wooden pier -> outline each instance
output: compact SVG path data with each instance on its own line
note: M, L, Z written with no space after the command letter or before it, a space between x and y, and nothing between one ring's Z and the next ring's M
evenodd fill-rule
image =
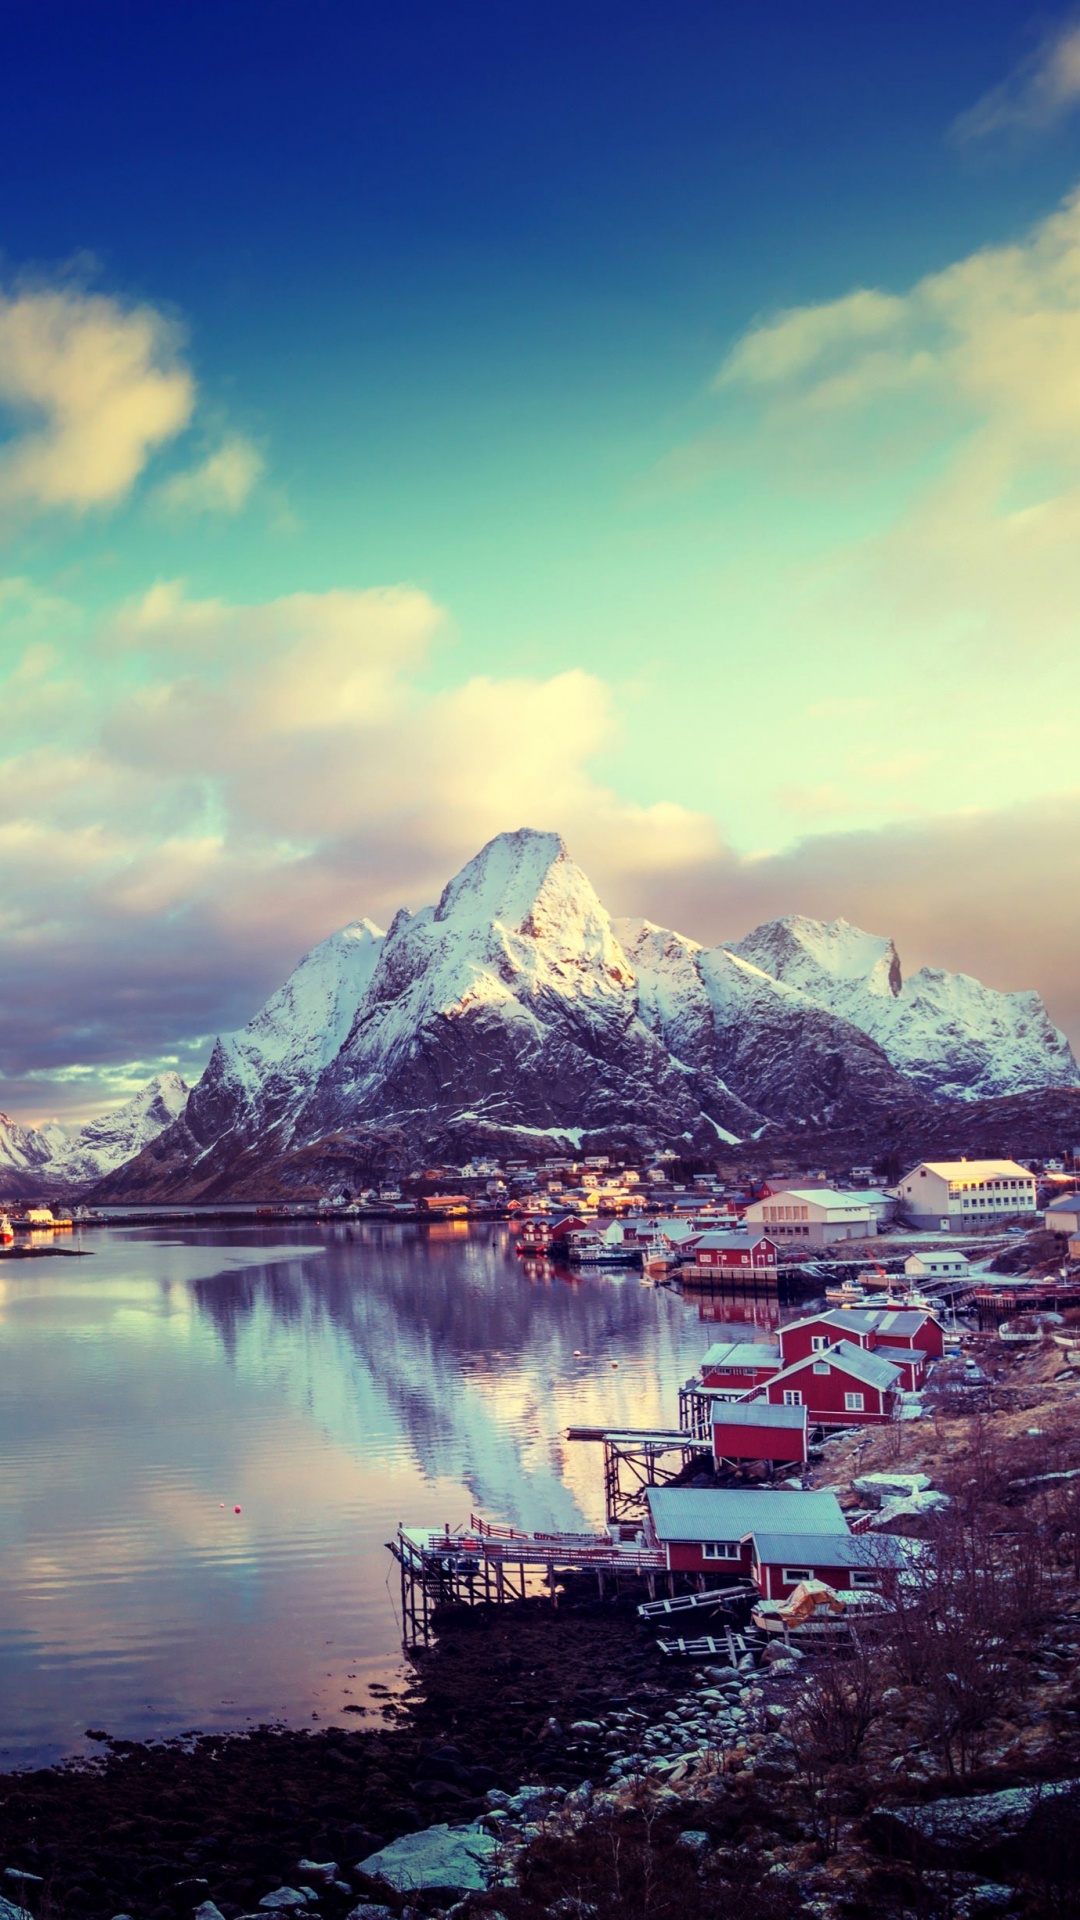
M696 1457L711 1468L712 1458L708 1433L700 1434L685 1429L616 1430L578 1427L567 1430L567 1440L602 1442L604 1451L605 1514L609 1526L640 1523L646 1513L646 1496L648 1488L671 1484L679 1480Z
M664 1551L634 1542L619 1542L604 1534L529 1533L490 1524L472 1515L468 1528L434 1530L399 1526L394 1540L386 1543L400 1568L403 1644L406 1649L429 1644L432 1618L438 1606L454 1603L472 1606L506 1604L527 1598L530 1590L542 1592L545 1584L553 1606L558 1604L558 1574L575 1571L595 1572L601 1596L607 1579L629 1575L644 1579L653 1598L657 1573L667 1573Z

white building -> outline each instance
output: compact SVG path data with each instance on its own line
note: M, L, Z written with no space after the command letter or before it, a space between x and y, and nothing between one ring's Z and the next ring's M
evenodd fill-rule
M839 1191L825 1186L798 1190L785 1190L748 1206L744 1215L748 1227L758 1227L779 1240L800 1240L813 1246L845 1240L861 1240L875 1235L877 1230L875 1215L865 1194Z
M966 1232L994 1226L1016 1216L1034 1214L1036 1207L1036 1183L1034 1175L1013 1160L962 1160L918 1163L898 1184L897 1193L902 1213L916 1226L936 1231Z
M970 1275L970 1263L967 1256L959 1251L939 1250L911 1254L904 1262L905 1275L915 1278L935 1277L940 1278L963 1279Z
M1051 1203L1044 1211L1044 1224L1047 1230L1073 1236L1080 1235L1080 1196L1074 1193L1060 1197Z

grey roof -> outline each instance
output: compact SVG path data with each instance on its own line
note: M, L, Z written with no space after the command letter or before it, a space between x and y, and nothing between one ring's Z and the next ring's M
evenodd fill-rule
M667 1541L741 1540L757 1528L768 1528L774 1533L790 1528L802 1534L830 1534L845 1530L843 1514L836 1497L831 1493L788 1490L729 1490L659 1487L647 1489L646 1497L657 1537Z
M1068 1195L1062 1196L1048 1204L1044 1211L1074 1214L1080 1212L1080 1194L1073 1193Z
M827 1362L834 1364L846 1374L882 1391L887 1391L894 1387L901 1378L900 1369L882 1358L880 1353L868 1352L845 1340L841 1340L822 1351L815 1352L791 1363L761 1386L762 1393L799 1374L811 1365Z
M771 1238L767 1233L758 1233L751 1239L748 1233L735 1230L708 1229L702 1232L696 1242L697 1248L740 1250L750 1252L761 1240Z
M775 1344L735 1342L731 1343L717 1343L709 1348L703 1358L702 1365L710 1368L731 1367L743 1369L751 1367L779 1367L781 1358L779 1346Z
M789 1323L781 1330L786 1333L805 1326L823 1324L840 1329L846 1326L854 1327L860 1333L874 1330L913 1336L934 1315L928 1310L889 1308L845 1308L841 1307L807 1315L796 1321Z
M712 1402L712 1421L740 1427L769 1427L783 1429L801 1429L807 1424L808 1414L805 1405L796 1406L774 1405L766 1401L734 1402L717 1399Z
M887 1535L855 1535L846 1530L828 1534L768 1532L755 1529L752 1536L757 1558L760 1563L801 1562L809 1565L870 1568L900 1565L904 1559L898 1541Z
M868 1352L845 1340L841 1340L835 1347L829 1349L824 1357L833 1359L846 1372L882 1390L887 1390L894 1386L899 1376L897 1367L882 1357L882 1352Z

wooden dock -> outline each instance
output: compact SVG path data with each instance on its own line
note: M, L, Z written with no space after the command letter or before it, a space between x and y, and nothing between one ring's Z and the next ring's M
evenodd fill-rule
M663 1550L614 1540L605 1534L528 1532L491 1524L471 1515L468 1528L433 1530L399 1525L395 1539L386 1544L400 1568L403 1642L406 1649L429 1644L432 1616L439 1606L453 1603L471 1606L506 1604L528 1598L530 1587L541 1592L545 1585L553 1605L558 1605L558 1574L576 1571L595 1572L601 1596L608 1578L642 1577L654 1598L656 1575L668 1573Z

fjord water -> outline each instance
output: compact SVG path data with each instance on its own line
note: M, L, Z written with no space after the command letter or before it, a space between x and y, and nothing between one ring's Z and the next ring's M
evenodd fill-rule
M231 1226L202 1228L87 1229L70 1243L86 1255L6 1263L0 1270L0 1767L21 1766L87 1750L86 1728L142 1739L268 1722L365 1724L343 1709L374 1704L368 1685L393 1681L401 1667L395 1567L384 1547L397 1523L466 1522L471 1511L528 1528L569 1529L603 1524L600 1448L564 1440L568 1424L673 1425L679 1388L714 1334L693 1302L643 1286L639 1273L529 1274L502 1225Z

